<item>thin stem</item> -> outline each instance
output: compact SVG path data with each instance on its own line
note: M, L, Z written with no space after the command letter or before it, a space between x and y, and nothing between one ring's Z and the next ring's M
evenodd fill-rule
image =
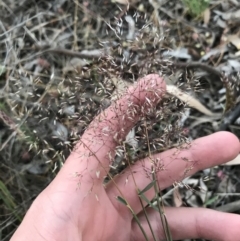
M137 223L143 234L146 240L149 241L149 240L146 233L143 228L140 222L140 221L135 213L131 207L127 200L124 196L124 195L119 188L116 183L114 179L110 173L108 172L107 171L105 167L104 167L99 159L94 152L92 152L88 146L81 140L81 141L83 144L97 160L100 164L103 169L110 179L114 184L117 189L124 200L125 200L127 208L130 210ZM132 172L131 170L131 174L132 174L135 185L137 188L136 183Z

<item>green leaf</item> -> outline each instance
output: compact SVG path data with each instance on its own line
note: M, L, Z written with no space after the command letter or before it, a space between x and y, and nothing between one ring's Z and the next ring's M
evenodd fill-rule
M153 203L151 203L151 201L147 199L147 198L143 193L139 195L142 200L146 202L149 206L150 207L154 209L154 210L159 212L159 210L157 206L153 205Z
M218 196L216 196L212 198L207 201L204 205L205 206L206 206L210 205L214 203L218 200Z
M126 206L128 206L128 204L125 199L119 196L117 196L117 200Z
M149 184L141 191L137 194L140 195L146 192L152 188L155 184L156 180L153 181Z

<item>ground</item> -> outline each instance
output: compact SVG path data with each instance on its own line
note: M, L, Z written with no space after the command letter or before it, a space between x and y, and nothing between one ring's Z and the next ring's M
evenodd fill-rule
M180 1L96 0L88 1L60 0L22 1L5 0L0 3L0 44L1 48L0 63L0 221L0 240L8 240L21 221L30 204L55 176L74 145L94 117L112 103L125 88L147 74L154 73L162 75L168 85L168 93L163 101L138 123L132 135L138 141L118 148L119 152L128 150L132 161L149 154L148 141L152 152L159 152L176 146L180 148L189 141L222 130L227 130L240 137L239 126L240 106L239 102L240 40L238 27L240 20L240 2L236 0L216 1ZM238 202L240 187L240 169L238 165L218 167L200 172L186 181L186 187L179 186L175 195L169 194L171 189L167 190L165 205L201 206L239 213ZM116 156L117 170L113 174L120 172L128 164ZM147 123L148 139L144 133L143 123ZM133 148L134 143L138 146Z

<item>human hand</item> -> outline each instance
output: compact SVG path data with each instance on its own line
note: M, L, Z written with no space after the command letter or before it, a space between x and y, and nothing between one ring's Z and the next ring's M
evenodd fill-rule
M142 113L159 101L165 92L165 83L159 76L151 74L140 80L136 86L132 86L124 96L97 117L90 125L58 174L52 182L36 199L30 208L21 224L10 241L46 240L69 241L85 240L106 241L122 241L145 240L142 233L128 208L116 199L122 193L138 217L150 240L153 240L150 231L149 227L143 212L132 176L133 174L137 187L141 190L151 182L143 169L143 164L151 171L151 163L148 158L142 160L131 167L131 176L129 168L122 174L117 176L104 187L103 180L108 170L111 157L117 144L116 139L123 139L137 121ZM220 132L194 141L189 148L174 154L176 150L169 150L163 153L154 155L153 158L160 158L166 168L164 171L158 172L157 177L162 189L168 187L175 181L179 181L186 177L186 168L188 176L200 170L226 162L238 155L240 148L239 141L232 133ZM224 241L239 240L240 234L240 215L222 213L208 209L196 208L173 208L167 207L165 211L169 226L174 240L189 238L204 238L209 240ZM159 214L152 209L147 208L148 216L157 240L164 240L164 234ZM154 196L154 190L148 190L145 194L149 200ZM181 161L182 156L194 161L195 165Z

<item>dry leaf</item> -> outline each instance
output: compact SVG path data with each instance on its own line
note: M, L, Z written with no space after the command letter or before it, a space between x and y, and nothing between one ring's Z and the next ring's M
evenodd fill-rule
M128 134L127 135L125 141L127 143L135 150L138 148L138 142L135 135L135 128L132 128Z
M68 135L68 131L66 127L62 124L60 122L56 122L55 125L53 121L50 125L52 128L52 135L58 138L63 141L67 141Z
M176 97L185 103L190 107L194 108L204 114L209 116L213 116L217 115L209 110L202 104L196 99L188 94L186 93L185 93L175 86L173 85L167 85L167 93L168 93Z
M210 194L208 192L208 188L206 184L204 182L202 178L200 178L200 184L199 182L200 186L200 192L198 192L198 195L203 203L205 203L206 199L208 195L206 194Z
M111 80L115 86L116 88L114 92L113 92L111 97L111 101L115 101L115 100L119 99L119 98L126 90L126 89L132 84L120 78L112 77Z
M230 175L227 175L223 176L223 177L219 185L218 186L217 192L220 193L235 193L236 191L236 185L234 185L232 179L228 176Z
M196 120L192 122L192 124L188 127L191 129L195 128L195 127L204 123L208 123L206 122L212 123L213 126L215 124L217 119L219 119L220 116L216 115L218 116L209 116L205 117L207 116L197 118Z
M81 72L79 71L83 68L82 67L86 66L89 62L84 59L82 59L75 57L76 58L72 58L69 62L68 61L65 67L63 69L63 73L66 74L68 72L72 71L76 71Z
M240 10L236 10L235 12L230 11L232 12L224 12L226 13L216 10L214 10L215 13L219 16L220 16L225 20L233 20L231 21L238 20L240 17Z
M129 0L112 0L112 2L114 2L125 5L129 4Z
M183 203L182 198L179 191L179 187L176 187L173 191L173 198L175 206L176 207L181 207Z
M163 56L169 56L177 58L186 59L191 59L192 57L188 52L188 48L177 48L179 49L172 50L168 50L163 52Z
M203 14L204 24L207 26L209 23L211 15L211 12L209 8L207 8L204 12Z
M135 22L133 18L131 17L133 16L127 15L125 18L126 22L127 20L128 26L128 33L126 37L126 39L131 40L133 40L135 36Z
M220 46L214 49L212 49L204 55L202 57L199 61L200 62L206 61L210 58L212 57L216 57L223 54L228 51L227 45L225 44L222 46Z
M239 50L240 50L240 38L238 34L234 34L236 35L228 35L227 37L227 41L231 43Z
M226 75L229 75L236 71L239 72L240 70L240 65L239 61L230 59L228 60L227 61L227 65L225 62L223 67L221 67L221 65L218 66L222 68L220 68L222 72L223 70Z
M175 86L173 85L167 85L166 90L167 88L167 93L168 93L176 97L188 105L188 106L196 109L202 113L209 116L218 116L219 114L214 113L209 110L195 98L186 93L185 93ZM131 84L121 79L112 77L112 81L116 87L116 89L112 95L111 100L113 101L118 99Z

